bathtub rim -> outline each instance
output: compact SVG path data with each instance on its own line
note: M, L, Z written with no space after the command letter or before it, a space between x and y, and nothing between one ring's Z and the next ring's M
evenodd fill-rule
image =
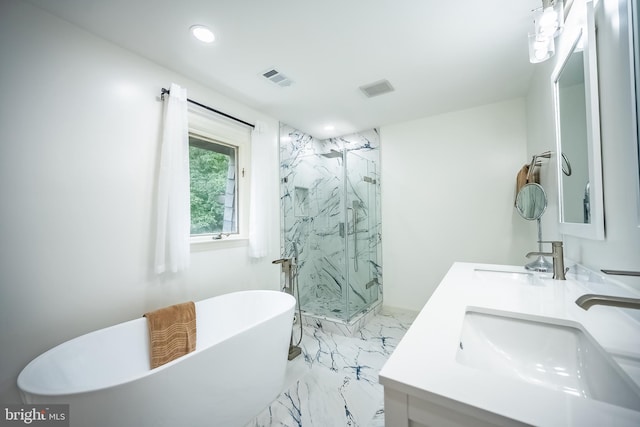
M246 331L285 313L289 310L295 310L296 300L293 296L284 292L273 290L241 290L227 293L203 299L195 302L205 301L230 295L244 294L249 293L264 293L286 295L282 297L284 300L289 299L289 306L284 310L263 318L258 322L250 324L242 328L238 329L237 333L229 336L207 347L198 349L158 367L143 371L124 380L106 384L100 387L88 388L81 389L76 387L67 391L48 391L30 389L29 387L24 387L23 381L23 373L27 372L29 367L36 364L49 353L54 351L68 343L80 340L88 335L134 322L139 322L141 318L133 319L88 332L60 343L42 353L30 361L19 373L16 383L21 395L28 394L50 397L56 397L73 396L106 390L131 383L153 374L170 368L176 364L185 361L203 351L218 344L225 342Z

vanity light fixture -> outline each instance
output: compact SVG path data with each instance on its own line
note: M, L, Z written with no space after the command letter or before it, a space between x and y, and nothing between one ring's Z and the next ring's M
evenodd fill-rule
M202 25L194 25L190 27L191 33L195 38L204 43L211 43L215 40L215 36L213 32L207 27Z
M558 36L562 31L564 27L564 0L543 0L543 7L536 20L536 32L547 36L554 37Z
M528 37L529 49L529 58L531 63L539 63L545 61L554 55L555 51L554 37L545 37L535 33L529 33Z
M531 63L537 63L545 61L554 55L555 51L555 43L554 38L560 34L564 27L564 0L542 0L542 7L538 9L534 10L534 32L529 33L529 57Z

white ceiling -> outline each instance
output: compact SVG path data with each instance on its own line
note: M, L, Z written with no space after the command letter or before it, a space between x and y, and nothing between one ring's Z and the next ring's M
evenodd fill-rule
M297 128L322 139L407 120L475 106L525 95L533 67L528 61L527 33L532 25L532 9L541 5L541 0L505 0L497 2L469 0L158 0L28 0L33 3L96 34ZM388 78L396 91L368 99L357 87ZM213 29L217 40L209 46L192 39L188 29L195 24L204 24ZM260 75L270 67L274 67L295 81L291 87L281 88ZM336 129L329 131L323 128L332 123Z

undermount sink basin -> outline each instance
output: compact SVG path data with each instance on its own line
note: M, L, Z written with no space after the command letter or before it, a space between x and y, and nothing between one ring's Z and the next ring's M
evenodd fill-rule
M461 364L488 372L511 377L532 384L588 399L592 399L640 411L640 389L621 369L588 332L584 331L579 325L547 318L473 308L468 308L464 319L456 359Z

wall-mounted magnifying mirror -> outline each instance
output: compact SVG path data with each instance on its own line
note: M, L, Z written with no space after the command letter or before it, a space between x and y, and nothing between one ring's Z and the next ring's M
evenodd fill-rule
M547 207L548 202L546 194L542 186L536 183L527 183L518 192L516 199L516 209L523 218L529 220L536 220L538 229L538 244L539 252L542 252L542 243L541 218ZM544 272L552 271L552 264L541 255L536 260L524 266L529 270Z
M558 63L552 77L555 106L557 152L562 154L557 156L558 169L559 219L559 231L564 234L593 239L604 239L604 226L599 112L594 13L592 2L587 2L585 14L580 25L572 31L565 29L559 49Z
M527 183L519 191L516 197L516 209L523 218L529 220L538 220L541 218L547 207L547 200L546 193L541 185L536 183Z

